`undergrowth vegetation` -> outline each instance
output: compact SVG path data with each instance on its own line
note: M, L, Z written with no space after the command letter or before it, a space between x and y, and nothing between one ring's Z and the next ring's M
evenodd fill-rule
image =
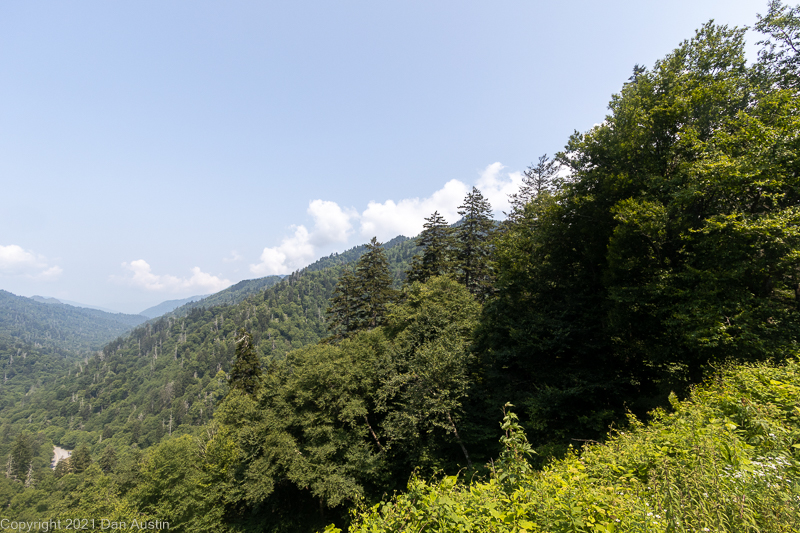
M350 532L484 531L503 532L795 532L800 530L800 363L794 360L780 367L767 364L732 367L720 371L714 379L693 390L686 402L671 397L672 411L655 410L648 425L631 416L628 429L615 431L604 444L588 444L537 472L527 468L526 439L512 412L505 415L504 453L488 480L465 480L455 475L431 482L412 477L406 493L355 514ZM331 525L326 532L338 531Z

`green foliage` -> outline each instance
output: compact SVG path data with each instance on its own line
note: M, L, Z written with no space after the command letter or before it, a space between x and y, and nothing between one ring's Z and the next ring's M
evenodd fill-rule
M500 427L504 432L500 439L503 448L497 463L492 463L492 472L497 481L507 488L513 487L520 483L523 477L531 473L532 467L526 458L536 453L529 443L516 414L511 411L512 404L508 403L504 406L504 417Z
M91 454L87 445L82 443L70 456L69 461L70 470L72 473L79 474L87 470L92 464Z
M14 479L25 479L27 473L34 456L33 444L31 441L31 437L26 431L18 435L11 450L7 471Z
M459 206L458 211L462 219L456 230L456 247L457 269L456 275L460 282L464 284L470 292L483 302L492 292L492 275L489 265L489 258L492 251L491 237L494 231L494 223L491 218L491 206L478 189L473 187L471 192L465 197L463 205Z
M478 320L480 305L464 286L447 277L433 277L425 284L414 282L404 290L403 303L393 307L387 321L387 332L393 343L391 371L385 379L380 390L380 409L386 412L385 430L390 438L403 448L403 454L410 459L413 466L428 467L440 464L444 443L454 440L458 443L468 465L472 466L470 457L456 426L462 415L462 406L471 384L470 367L473 357L470 351L471 337Z
M639 68L610 103L611 114L590 132L573 135L559 159L571 175L554 194L537 195L497 241L495 298L487 302L479 350L492 383L486 390L516 389L512 398L535 442L597 438L611 422L622 417L626 405L640 414L664 401L670 390L683 391L717 363L730 360L750 361L784 357L795 350L800 336L798 308L798 202L800 191L796 154L800 137L797 99L775 79L765 88L763 65L746 66L742 30L708 24L649 71Z
M406 283L411 283L415 281L424 282L432 277L449 274L453 272L452 257L453 252L452 231L444 218L436 210L430 217L425 219L424 229L417 239L416 245L422 249L422 253L414 257L407 273Z
M760 62L773 80L777 79L782 86L796 89L800 88L800 56L797 51L800 47L800 6L790 7L786 6L778 0L769 0L768 5L768 13L764 16L758 15L758 21L755 26L758 31L770 37L760 42L764 46L760 53Z
M435 277L425 284L416 282L406 288L402 303L391 307L384 326L361 331L337 344L321 344L292 351L282 360L272 362L264 376L264 391L255 401L249 396L233 391L217 411L216 418L230 434L240 452L227 495L233 522L247 528L248 516L269 516L267 528L278 530L307 530L333 519L346 522L346 509L363 500L374 500L393 488L400 488L415 464L429 471L450 466L470 460L457 427L463 418L463 404L469 385L469 341L481 307L463 286L448 278Z
M120 520L168 518L177 531L310 531L332 521L347 526L348 509L362 506L353 530L686 531L708 528L728 531L793 530L797 525L798 367L749 366L725 371L685 403L672 396L675 414L658 411L647 430L631 415L630 429L610 436L605 446L587 446L579 454L565 444L604 438L609 423L624 420L626 408L639 415L666 401L669 391L683 394L723 361L779 360L796 353L800 334L798 112L794 39L798 12L773 2L758 24L770 39L757 64L748 66L743 58L743 31L708 24L650 71L638 65L618 96L613 96L608 119L585 134L575 134L555 161L544 156L526 172L523 189L511 197L512 211L501 233L489 218L490 206L473 188L460 208L463 219L451 230L436 212L417 241L400 236L383 247L377 241L323 259L282 279L250 280L139 327L99 351L78 356L42 321L4 321L0 332L0 455L8 464L0 477L0 508L16 518L109 516ZM513 400L521 418L505 410L501 451L496 439L497 406ZM76 450L54 473L48 466L53 443ZM416 473L407 495L369 508ZM451 475L466 465L473 484ZM424 476L445 474L438 484L422 481ZM563 459L546 463L560 449Z
M252 336L244 328L240 328L237 333L236 346L236 358L230 372L229 379L229 387L233 390L240 390L254 397L257 396L261 386L261 365L259 360L254 351L252 343Z
M366 246L366 251L359 259L353 271L345 270L337 283L332 296L330 306L326 312L330 317L329 329L333 332L332 339L339 339L350 336L357 331L372 329L382 324L389 304L395 296L387 258L381 244L374 237Z
M274 275L251 280L243 280L219 292L198 300L184 304L170 313L171 316L178 317L183 317L188 315L195 309L205 309L217 306L225 305L232 306L238 304L251 297L261 294L267 289L279 283L283 278L283 276Z
M355 279L357 296L359 303L356 308L356 320L359 325L357 329L372 329L382 324L387 311L388 306L395 296L395 292L392 288L392 281L388 261L381 243L374 237L367 245L367 251L359 260L356 266Z
M100 458L97 463L101 470L106 474L110 473L115 469L117 465L117 461L116 450L114 446L106 446Z
M381 329L360 333L338 345L316 345L291 352L285 360L272 366L267 375L264 393L257 404L240 395L231 395L218 411L218 419L233 431L242 458L236 470L234 500L254 513L269 513L271 527L289 529L318 523L321 517L304 513L302 509L317 502L320 507L341 515L342 506L353 503L383 484L382 444L373 430L375 422L372 398L386 357L385 341Z
M389 531L606 532L638 531L669 532L717 531L722 532L791 532L800 528L800 363L791 360L784 366L757 365L729 368L704 386L693 391L690 401L673 400L675 412L657 411L648 427L632 418L630 428L611 436L606 444L588 446L539 471L528 471L523 467L513 483L503 483L499 476L466 484L451 476L430 484L414 476L405 493L357 513L349 532ZM509 416L503 423L511 431L505 441L507 461L519 464L525 440Z
M517 223L523 215L526 205L545 194L549 194L555 191L557 184L557 175L560 168L559 162L555 159L548 158L547 154L540 156L536 165L530 165L524 173L519 191L509 196L509 202L511 210L507 215L507 224Z
M128 337L115 340L100 351L80 359L73 355L67 360L45 347L35 348L0 336L0 369L8 379L0 382L0 424L9 423L13 436L25 428L47 431L56 444L72 450L84 442L99 453L101 444L112 444L120 451L133 444L141 448L153 445L169 434L189 432L210 421L217 404L228 391L227 380L235 360L237 330L243 326L253 335L252 349L260 363L282 358L291 349L318 342L327 333L323 310L337 280L338 270L293 275L235 306L193 309L184 317L165 316L135 329Z
M38 302L32 299L14 295L4 290L0 290L0 335L5 335L28 345L34 345L64 352L76 351L85 352L96 349L147 320L144 316L113 313L61 304L50 304Z

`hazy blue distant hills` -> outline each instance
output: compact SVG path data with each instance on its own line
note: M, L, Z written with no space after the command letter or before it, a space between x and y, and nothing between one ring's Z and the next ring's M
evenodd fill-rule
M18 296L0 289L0 332L28 344L78 352L97 349L147 320L146 316L117 313L112 313L53 302L56 299L40 297L36 299Z
M140 312L139 314L149 318L155 318L172 311L177 308L188 303L191 303L208 297L210 295L196 295L188 298L165 301L155 306L153 306Z
M44 297L36 295L33 296L29 298L37 302L47 304L59 304L64 303L59 300L55 298L49 297Z
M29 298L40 303L51 304L64 304L75 307L82 308L93 309L113 314L119 313L119 311L114 310L97 306L90 305L69 300L63 299L57 299L53 297L46 297L35 295Z

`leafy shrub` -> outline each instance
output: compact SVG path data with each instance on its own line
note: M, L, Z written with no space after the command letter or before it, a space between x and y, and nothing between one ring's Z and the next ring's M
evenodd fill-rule
M538 471L525 471L524 456L511 448L525 442L507 416L504 422L504 472L523 472L512 485L497 472L486 481L466 483L454 475L432 483L412 477L406 493L356 513L350 532L394 531L594 532L795 532L800 528L800 361L791 361L780 367L763 364L727 368L703 386L696 388L685 402L672 397L673 413L658 409L647 426L631 415L629 427L610 436L605 444L589 445Z

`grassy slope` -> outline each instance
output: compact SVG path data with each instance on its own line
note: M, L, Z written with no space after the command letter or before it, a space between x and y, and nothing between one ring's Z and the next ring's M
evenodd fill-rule
M696 531L741 532L800 532L800 361L790 361L784 366L756 365L726 369L714 380L694 390L686 402L673 401L674 412L657 411L649 425L632 419L631 429L615 432L603 445L590 445L539 472L528 471L516 482L501 481L502 472L486 481L465 483L453 476L431 483L413 478L407 492L390 501L362 511L350 532L387 531L600 532L692 532ZM512 460L506 473L525 464Z

